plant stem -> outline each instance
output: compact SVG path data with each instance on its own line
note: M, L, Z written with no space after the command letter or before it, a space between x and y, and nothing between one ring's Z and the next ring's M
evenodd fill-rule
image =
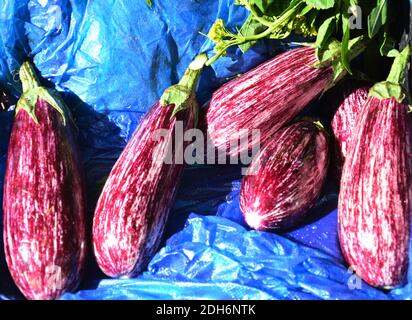
M283 27L286 23L290 21L291 17L293 17L301 6L301 2L299 4L289 10L275 21L264 31L258 34L249 36L244 36L234 35L234 40L229 40L225 46L204 64L209 67L212 64L217 60L225 53L227 48L234 45L241 45L247 42L257 41L270 35L277 29Z
M251 13L253 15L253 19L254 19L261 23L261 24L266 26L269 27L273 24L273 21L270 21L262 17L258 16L257 12L256 11L253 7L248 4L247 3L246 7Z
M393 63L389 74L387 78L387 81L395 84L402 84L405 79L405 75L407 71L407 66L409 62L409 57L411 52L410 47L408 44L402 51L395 59Z
M19 72L20 80L21 80L23 93L26 92L31 89L36 88L40 86L38 79L32 66L29 62L28 63L27 61L22 64Z
M180 81L179 80L179 85L183 86L189 89L189 90L193 90L196 85L202 69L203 69L204 65L207 60L207 55L203 53L195 57L195 59L191 62Z

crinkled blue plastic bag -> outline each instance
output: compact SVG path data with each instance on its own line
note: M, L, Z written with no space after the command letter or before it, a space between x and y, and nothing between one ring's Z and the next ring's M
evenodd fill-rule
M191 215L184 230L171 238L150 264L147 272L135 280L121 280L115 284L116 291L109 284L111 280L102 281L95 291L82 291L74 295L66 294L64 298L91 298L95 292L97 299L106 298L122 299L126 298L139 299L149 297L167 299L187 299L194 298L217 299L377 299L385 298L384 294L365 285L356 290L350 289L352 275L340 260L275 234L246 230L238 224L222 217Z
M248 13L241 7L233 5L233 0L218 0L178 1L155 0L152 11L143 0L130 1L120 0L82 1L68 0L3 0L0 4L0 83L17 95L20 86L15 76L19 66L27 56L31 57L43 77L50 81L63 93L65 101L72 110L79 129L79 142L86 172L91 219L100 187L143 115L169 85L176 83L189 63L199 52L206 51L211 54L212 44L200 33L207 33L212 23L219 17L229 22L229 28L241 25ZM385 293L369 286L356 277L344 263L338 246L336 207L337 195L332 182L328 183L323 196L312 210L315 218L305 226L284 234L274 234L248 230L239 209L240 167L226 165L222 166L192 166L187 168L166 231L162 247L143 274L134 279L108 279L99 271L94 259L90 258L82 284L77 292L65 294L62 299L393 299L412 298L410 271L408 284L402 288ZM273 40L260 43L244 55L235 49L202 74L197 95L202 104L210 98L212 92L231 77L244 72L286 48L284 44ZM0 195L2 190L8 138L12 122L12 111L0 114ZM3 249L0 253L0 298L22 298L6 271Z

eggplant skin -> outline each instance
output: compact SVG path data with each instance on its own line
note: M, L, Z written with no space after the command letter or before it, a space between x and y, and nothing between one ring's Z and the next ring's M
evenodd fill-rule
M61 115L45 101L40 98L36 104L35 113L40 124L36 124L27 112L23 110L17 112L11 133L5 178L3 208L4 212L4 242L7 265L16 284L27 299L58 299L63 293L76 289L83 273L86 250L86 231L85 220L86 206L84 182L74 144L74 139L69 124L65 126Z
M260 129L260 142L263 146L273 135L277 131L290 121L310 102L326 89L333 77L333 72L331 68L314 68L313 65L317 62L314 49L309 47L302 47L285 52L249 71L238 78L232 80L217 90L213 95L208 108L206 117L208 133L215 147L232 156L248 151L248 145L242 144L235 148L230 148L230 140L238 137L240 129L256 129Z
M369 97L363 109L353 133L343 169L339 196L338 213L339 236L342 252L347 262L360 277L370 285L389 289L404 284L407 270L410 232L411 189L410 172L411 168L410 157L410 125L407 113L408 106L393 99L381 100L375 97Z
M99 198L95 212L93 226L93 243L95 256L99 266L104 273L111 277L132 277L140 273L146 266L158 249L163 234L164 228L178 188L184 165L178 164L174 161L170 164L153 160L153 154L155 149L167 151L166 141L180 147L179 140L175 141L176 121L183 121L183 130L193 128L193 107L178 113L172 118L173 105L165 106L156 103L147 113L141 123L114 166ZM168 138L160 141L154 140L154 135L157 129L166 130Z
M301 222L318 197L320 193L327 174L329 159L328 140L324 130L312 122L308 121L300 121L278 131L252 162L247 175L243 178L240 194L240 208L248 225L256 230L287 229L295 226Z
M359 115L362 111L363 107L367 100L370 87L366 86L353 87L347 84L346 88L344 88L342 93L343 97L343 101L339 106L332 120L331 124L335 139L336 139L335 152L336 163L338 171L339 177L341 174L343 163L346 156L352 133L357 122Z

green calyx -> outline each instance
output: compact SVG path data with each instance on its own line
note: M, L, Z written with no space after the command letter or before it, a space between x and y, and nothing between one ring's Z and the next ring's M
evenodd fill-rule
M330 138L330 134L329 133L325 128L324 126L319 119L311 119L313 120L308 120L310 121L322 132L323 132L328 139Z
M171 86L165 90L163 94L160 99L161 106L166 106L175 105L172 113L172 117L176 115L179 112L187 109L196 102L195 91L199 78L200 74L204 67L207 60L207 55L203 53L197 56L190 64L178 84Z
M312 123L316 125L320 130L325 131L326 131L324 126L321 122L319 118L316 118L308 116L305 116L300 119L302 121L307 121Z
M386 81L381 82L377 83L371 88L369 92L369 96L375 97L381 100L394 98L400 103L405 99L406 95L405 91L402 85L405 79L406 74L408 69L409 59L411 52L410 46L408 44L401 52L397 54L392 65L391 69Z
M318 121L312 121L320 130L325 131L325 129L323 125L320 121L321 120L316 120Z
M35 113L36 104L40 98L45 101L58 111L62 117L64 126L66 123L66 119L64 111L61 106L62 104L61 100L53 93L46 88L41 86L39 81L31 64L27 61L22 64L19 73L20 79L22 83L22 88L23 92L20 98L17 103L16 110L16 115L21 109L27 112L36 124L39 124L38 120Z
M332 67L334 75L331 83L325 91L332 87L348 73L347 68L341 58L342 54L342 46L340 42L336 40L332 40L324 50L317 49L317 54L318 62L313 65L314 68L321 68ZM354 59L366 49L368 43L363 36L361 36L350 40L348 46L348 60L350 61Z
M386 81L378 83L377 83L371 88L369 92L369 96L378 98L378 99L382 100L386 99L395 98L398 102L402 102L405 98L405 94L403 89L401 85L393 83Z

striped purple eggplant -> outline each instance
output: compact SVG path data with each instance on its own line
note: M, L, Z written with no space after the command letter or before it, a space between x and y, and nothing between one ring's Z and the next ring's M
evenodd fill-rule
M335 113L331 122L332 130L335 138L334 145L334 155L332 163L335 170L336 175L339 181L341 176L344 159L345 159L350 141L352 131L357 123L357 119L368 97L368 94L370 87L347 81L344 85L339 88L339 92L332 92L337 95L342 99Z
M193 123L192 110L176 115L179 117L172 117L173 106L164 107L157 102L147 114L113 168L100 196L95 212L93 230L94 251L98 263L103 272L111 277L132 276L138 273L144 268L158 248L166 221L175 196L183 168L183 164L166 164L153 158L157 147L167 152L167 143L174 142L175 128L177 120L185 121L185 127L190 128ZM168 134L167 139L160 145L154 138L158 129L167 130Z
M359 87L346 87L342 93L343 97L343 101L339 106L332 120L332 129L343 158L346 156L348 147L350 143L351 132L355 126L358 116L361 112L363 106L367 100L370 87L364 86Z
M342 252L347 262L359 276L369 284L376 287L393 288L404 283L407 269L410 232L411 191L410 134L411 135L407 104L402 101L404 97L401 86L397 84L403 73L399 71L409 56L409 50L407 47L395 60L393 68L386 82L379 83L373 86L359 116L357 125L353 131L343 168L338 206L339 236Z
M326 177L329 157L328 150L328 140L324 129L318 124L308 121L300 121L278 131L261 151L259 155L253 160L242 183L240 194L240 208L248 225L257 230L280 229L287 229L295 226L302 221L308 211L315 202L319 195Z
M93 227L93 238L94 252L99 266L106 275L113 277L133 277L142 271L158 249L169 213L175 197L184 165L175 161L175 156L184 146L183 137L175 134L180 123L183 132L193 127L197 105L193 92L206 57L201 55L190 66L179 84L168 89L162 97L162 101L170 101L165 103L156 103L145 116L141 123L114 166L99 198L95 212ZM169 102L180 97L183 92L183 109L176 113L177 105ZM165 161L167 156L172 156L171 161ZM170 146L173 146L172 153L168 152ZM162 131L163 138L159 139L159 135Z
M248 145L242 144L235 148L230 148L230 139L238 139L240 129L260 129L260 145L265 145L272 137L274 133L291 120L310 102L329 86L333 77L333 71L331 67L321 68L312 67L317 61L314 48L308 47L303 47L288 51L262 64L238 78L232 80L220 88L214 93L207 112L207 125L210 138L216 148L223 149L231 155L240 154L248 149Z
M74 137L61 105L50 92L38 84L32 68L27 62L21 66L20 75L23 86L23 94L17 103L16 114L11 133L5 178L3 206L4 212L4 228L3 232L6 261L11 274L20 291L29 299L56 299L66 292L74 290L79 284L84 267L86 253L85 198L85 190L76 152Z

